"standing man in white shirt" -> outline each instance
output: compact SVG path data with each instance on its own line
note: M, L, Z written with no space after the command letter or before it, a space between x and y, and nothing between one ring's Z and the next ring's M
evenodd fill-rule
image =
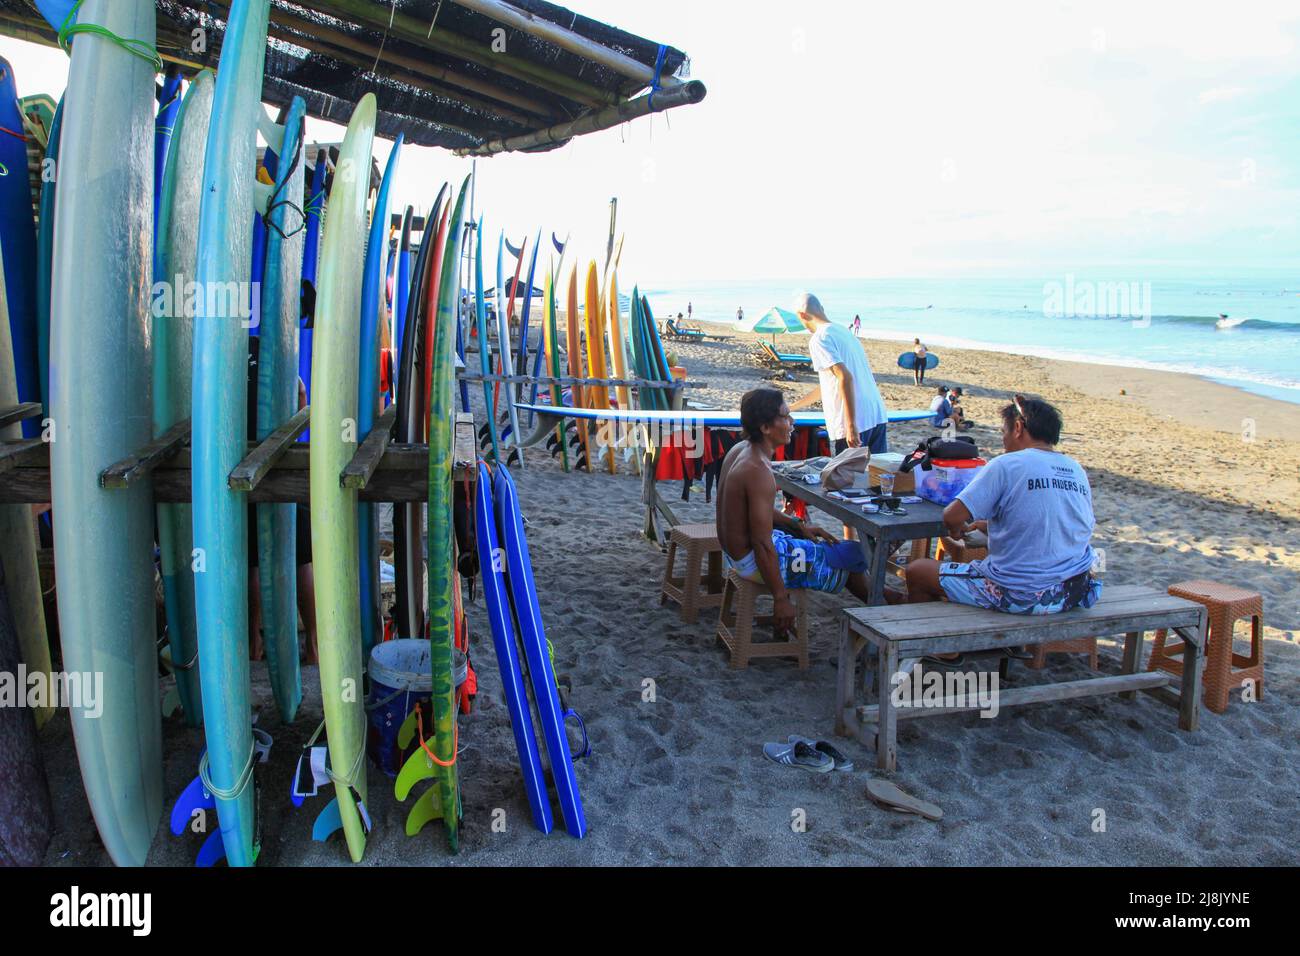
M819 375L819 385L788 408L793 411L808 407L820 400L823 404L828 435L837 454L849 447L866 447L874 454L887 452L887 414L862 345L849 329L831 323L816 295L805 293L797 300L796 311L803 325L812 335L809 346L813 367Z

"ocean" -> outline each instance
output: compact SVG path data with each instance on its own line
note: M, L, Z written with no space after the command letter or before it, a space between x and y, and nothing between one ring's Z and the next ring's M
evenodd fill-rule
M819 297L832 320L848 325L860 314L863 336L909 342L917 335L936 353L948 346L1192 373L1263 396L1300 404L1300 279L1171 279L1127 280L1070 274L1039 279L968 278L819 280L805 287ZM722 280L687 282L644 290L658 319L686 311L689 302L695 319L731 325L740 306L750 318L776 305L791 309L801 287L791 280ZM792 346L798 337L786 336Z

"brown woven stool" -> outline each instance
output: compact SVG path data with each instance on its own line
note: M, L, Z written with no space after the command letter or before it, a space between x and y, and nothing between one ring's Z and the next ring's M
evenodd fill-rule
M771 595L771 591L763 584L743 578L734 570L729 570L726 577L716 636L729 649L732 668L746 668L752 658L789 656L797 659L799 669L807 669L809 662L807 632L807 595L805 589L790 589L788 593L796 609L796 620L794 634L786 640L752 641L754 625L772 625L773 615L757 615L756 606L758 595Z
M1249 680L1254 680L1257 698L1262 698L1264 679L1262 620L1263 603L1261 594L1232 586L1203 580L1192 580L1170 586L1167 593L1200 603L1208 608L1208 624L1206 660L1203 681L1205 689L1204 703L1212 711L1220 714L1226 711L1229 693ZM1183 642L1175 637L1171 646L1166 646L1166 630L1157 630L1147 670L1161 669L1178 675L1182 673ZM1251 649L1249 655L1239 655L1233 652L1233 635L1236 621L1244 618L1251 622Z
M663 581L660 594L660 605L664 605L670 598L679 604L681 620L686 623L693 623L698 619L699 608L719 606L722 602L722 554L715 523L679 525L671 529ZM679 547L684 550L684 572L681 577L675 576L675 562ZM708 566L707 574L703 571L706 557Z

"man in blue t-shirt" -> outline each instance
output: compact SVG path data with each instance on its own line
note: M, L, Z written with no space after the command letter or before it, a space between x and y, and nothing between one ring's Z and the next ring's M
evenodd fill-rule
M1102 584L1090 574L1095 558L1090 543L1094 522L1089 482L1083 468L1073 459L1055 450L1063 426L1060 412L1045 401L1018 396L1002 410L1002 442L1007 453L991 460L942 514L949 538L960 541L970 529L988 533L988 557L964 563L921 560L910 562L906 571L909 602L943 600L1019 614L1048 614L1096 604Z

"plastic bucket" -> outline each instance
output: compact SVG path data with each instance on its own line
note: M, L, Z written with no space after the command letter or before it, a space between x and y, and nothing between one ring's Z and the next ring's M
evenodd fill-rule
M430 641L421 639L395 639L378 644L372 650L369 663L370 689L366 707L368 719L367 746L369 756L386 775L395 777L409 754L418 744L418 740L405 750L398 746L398 732L409 714L420 704L424 713L428 713L432 687ZM466 680L467 660L461 651L453 651L453 665L456 687Z

